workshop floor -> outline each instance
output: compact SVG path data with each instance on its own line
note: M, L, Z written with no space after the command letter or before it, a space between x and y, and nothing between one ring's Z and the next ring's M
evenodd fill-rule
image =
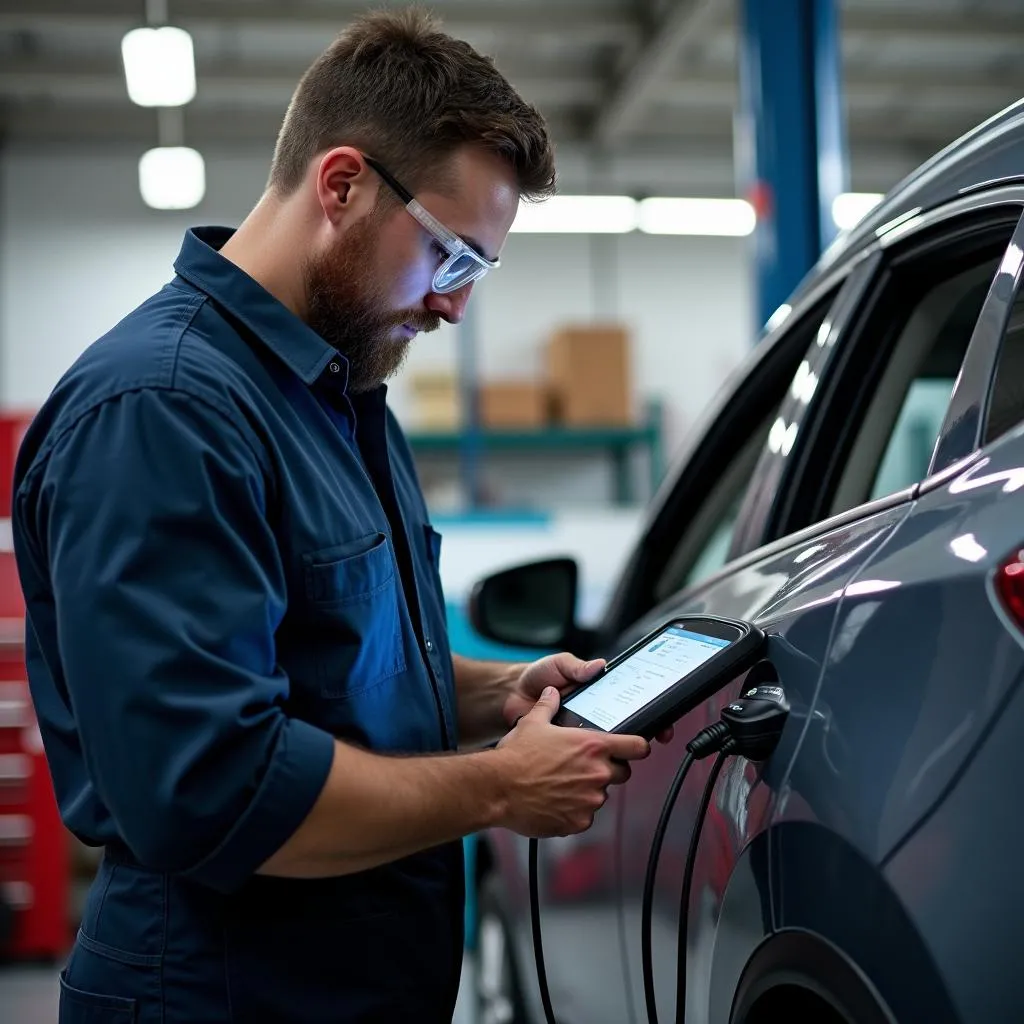
M4 1024L57 1024L58 991L57 967L2 967L0 971L0 1021ZM475 1024L466 996L467 984L470 968L467 964L463 974L463 986L452 1024Z

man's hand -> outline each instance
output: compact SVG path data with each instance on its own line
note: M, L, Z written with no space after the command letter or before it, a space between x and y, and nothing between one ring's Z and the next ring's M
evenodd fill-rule
M582 832L590 827L596 813L607 799L609 786L624 783L630 776L630 761L645 758L651 750L647 741L637 736L609 734L589 729L568 729L552 725L551 721L559 706L558 692L553 688L547 688L532 708L498 745L494 755L505 783L506 803L498 824L527 837L565 836Z
M563 652L545 657L524 666L508 694L503 709L503 716L508 726L513 727L520 718L532 710L547 686L553 686L562 697L592 678L604 667L605 661L601 659L585 662L568 653Z
M551 686L557 690L561 701L569 693L594 677L603 669L606 663L603 658L585 662L569 653L563 652L542 658L523 667L504 704L503 717L510 727L533 709L546 687ZM673 736L673 730L670 726L656 737L659 742L669 743Z

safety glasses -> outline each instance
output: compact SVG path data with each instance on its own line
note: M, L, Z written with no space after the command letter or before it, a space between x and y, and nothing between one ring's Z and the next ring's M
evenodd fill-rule
M364 154L367 165L371 167L403 202L408 213L431 235L447 256L434 273L431 290L440 294L451 293L483 277L487 272L500 266L500 261L486 259L458 235L447 228L423 207L380 163Z

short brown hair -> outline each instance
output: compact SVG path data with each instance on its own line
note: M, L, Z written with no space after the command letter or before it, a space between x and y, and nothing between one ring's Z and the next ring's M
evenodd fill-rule
M314 157L338 145L353 145L374 156L412 191L434 181L452 153L463 144L477 145L504 158L515 172L521 197L541 199L555 192L554 156L545 121L539 111L522 99L489 59L475 51L469 44L441 32L435 19L421 9L413 9L374 12L358 17L307 70L294 93L277 140L269 184L278 194L288 195L298 187Z

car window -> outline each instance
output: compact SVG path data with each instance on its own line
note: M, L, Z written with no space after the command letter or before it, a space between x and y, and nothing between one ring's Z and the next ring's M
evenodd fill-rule
M1020 288L1017 294L1001 344L990 400L984 439L986 444L1000 436L1024 420L1024 288Z
M891 434L869 497L876 499L908 487L926 477L937 436L941 428L953 389L954 379L918 377L911 381L909 389Z
M830 511L835 514L900 490L924 479L954 383L1001 255L998 251L979 254L977 264L945 277L934 268L938 279L904 309L905 319L887 363L867 404Z
M991 219L946 223L888 255L875 288L864 294L861 311L821 392L817 416L801 472L800 497L793 503L797 511L780 532L788 532L896 493L926 477L952 392L990 287L1014 229L1016 214Z
M734 529L741 505L741 494L737 493L733 498L725 514L706 541L686 573L683 585L689 586L712 574L725 564Z
M682 589L694 585L720 569L726 562L742 505L758 459L765 445L769 431L801 360L834 301L837 287L811 308L776 344L787 351L772 376L749 382L756 397L735 399L758 403L744 434L725 457L720 456L709 486L703 494L695 494L691 488L683 498L690 509L689 520L675 532L660 565L653 591L654 602L661 602ZM716 432L712 429L709 442Z
M881 437L872 439L871 431L889 432L866 500L880 498L915 484L927 475L931 456L945 416L953 387L999 259L990 258L941 282L927 292L910 315L874 399L868 410L859 444L871 454L881 442ZM856 492L844 500L858 504Z
M765 420L750 436L731 464L724 468L718 480L695 512L687 529L681 534L656 584L655 597L660 602L683 588L694 584L715 572L725 563L747 484L768 432L770 420Z

